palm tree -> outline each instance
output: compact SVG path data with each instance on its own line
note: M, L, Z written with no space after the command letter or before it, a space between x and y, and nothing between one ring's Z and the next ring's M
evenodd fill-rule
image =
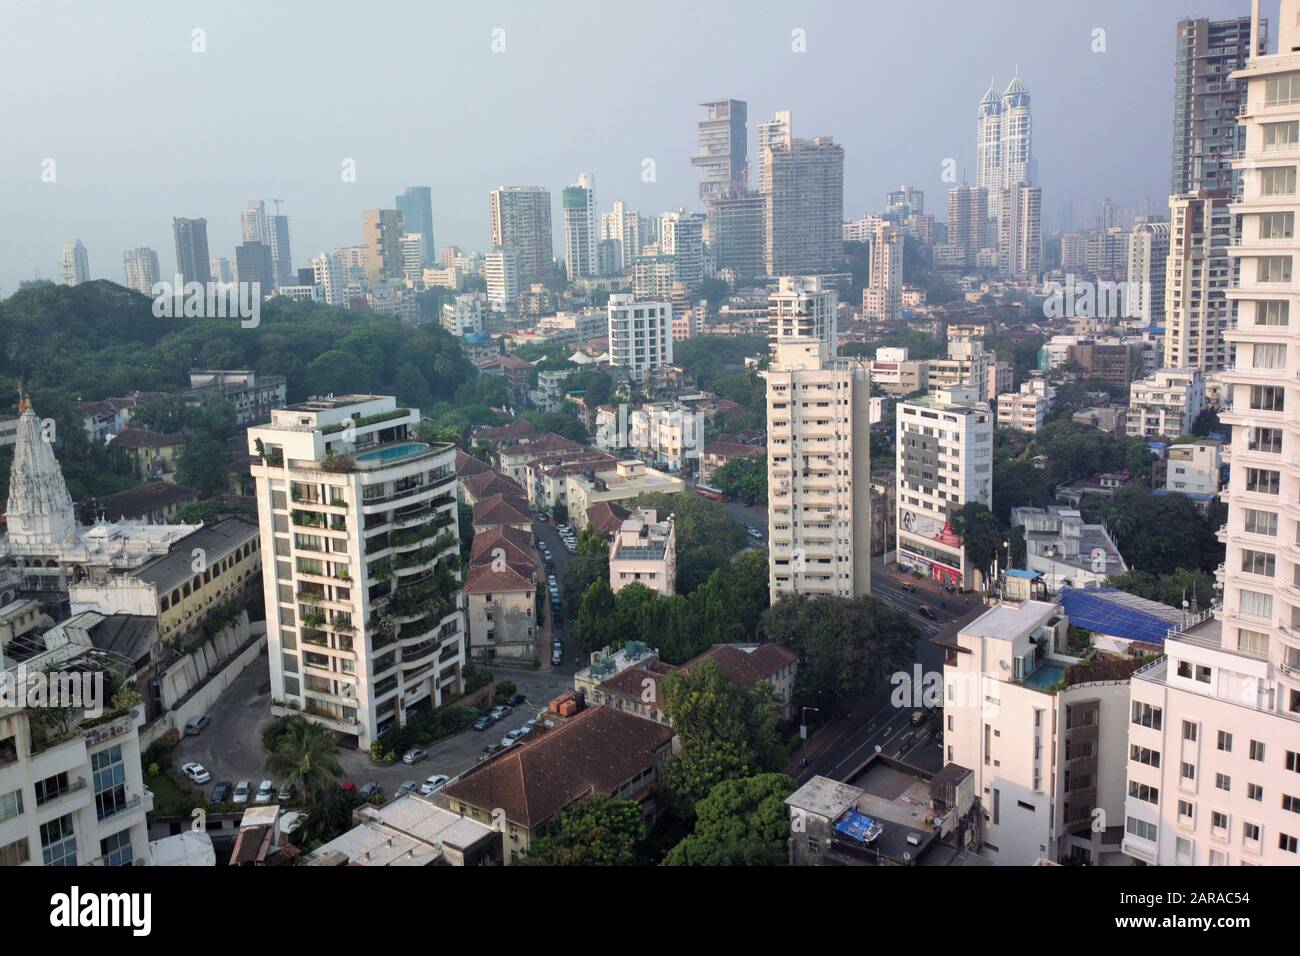
M266 769L275 776L298 784L304 797L310 801L333 786L335 780L344 773L337 756L337 742L327 730L297 714L285 717L275 737L276 743L266 758Z

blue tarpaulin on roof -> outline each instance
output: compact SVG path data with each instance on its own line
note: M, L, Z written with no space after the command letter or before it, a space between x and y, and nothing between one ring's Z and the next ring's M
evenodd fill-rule
M877 821L854 810L849 810L845 816L836 825L836 830L854 840L860 843L866 843L878 836L881 828Z
M1143 611L1112 599L1111 595L1122 594L1113 588L1079 589L1066 587L1060 590L1060 600L1071 624L1099 634L1161 645L1174 622Z

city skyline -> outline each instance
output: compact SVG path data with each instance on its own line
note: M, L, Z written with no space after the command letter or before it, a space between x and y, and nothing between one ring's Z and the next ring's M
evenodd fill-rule
M670 42L688 59L722 29L734 37L704 70L610 93L586 111L544 109L566 95L568 78L545 90L530 82L559 38L541 13L515 6L484 13L441 11L432 33L413 28L391 43L395 70L405 44L432 38L430 73L439 124L412 121L410 109L365 103L366 121L347 134L294 121L291 108L257 126L219 120L221 96L236 101L261 81L301 92L332 75L327 65L372 34L313 25L307 42L279 51L262 43L288 15L260 10L259 35L239 5L199 19L162 8L125 17L79 11L79 37L95 37L95 46L38 42L67 21L43 8L22 7L4 12L6 32L35 40L6 54L5 71L36 70L61 77L32 100L12 107L12 147L0 161L11 198L10 218L34 223L29 235L6 238L0 252L0 296L36 275L57 280L61 242L78 236L90 252L93 278L123 279L113 267L125 251L144 245L162 251L162 273L174 274L168 225L173 217L207 218L213 256L233 257L248 196L282 196L294 224L295 268L320 251L359 243L358 211L388 205L393 195L414 184L432 185L434 230L440 243L486 250L488 229L481 198L501 185L541 185L557 198L581 171L594 174L602 214L615 199L651 215L681 207L699 210L699 169L694 166L699 102L729 96L749 104L749 165L757 170L756 125L778 111L790 110L795 137L829 136L845 148L845 218L875 209L885 191L904 181L939 194L956 183L943 181L944 162L957 181L975 182L975 107L992 74L1002 87L1017 70L1035 97L1034 151L1048 222L1062 209L1112 197L1122 207L1161 210L1167 185L1174 21L1189 12L1166 2L1133 11L1115 2L1081 12L1010 3L975 10L944 4L926 47L872 50L873 74L917 77L901 96L885 97L854 68L863 31L895 36L909 12L814 9L737 17L735 7L692 9L701 29L672 34L673 15L642 22L616 12L566 18L564 29L584 31L597 70L624 31L634 27L641 42ZM146 84L165 69L156 109L133 121L112 108L128 84ZM1222 0L1190 12L1215 18L1241 14L1240 6ZM445 149L447 133L475 129L473 148ZM52 109L70 119L53 134L39 120ZM359 89L336 100L340 116L365 94ZM558 207L551 218L555 249L564 247ZM356 182L341 182L342 162L356 161ZM467 84L476 92L452 98L438 91ZM112 71L96 69L106 50L115 51ZM654 160L654 182L642 181L645 159ZM176 124L200 102L202 118ZM1105 52L1095 52L1097 29L1104 30ZM159 137L159 115L175 133ZM242 69L253 58L270 72ZM1098 148L1109 151L1106 163L1093 162ZM54 182L41 179L53 159ZM1148 81L1153 62L1162 82ZM788 56L790 69L770 68ZM502 121L481 123L490 110ZM545 141L545 152L522 146ZM77 81L94 70L95 84ZM41 63L25 59L39 48Z

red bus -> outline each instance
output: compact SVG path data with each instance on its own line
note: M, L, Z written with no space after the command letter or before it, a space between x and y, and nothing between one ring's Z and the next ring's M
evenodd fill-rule
M695 493L700 496L719 501L725 501L725 496L721 490L704 484L695 484Z

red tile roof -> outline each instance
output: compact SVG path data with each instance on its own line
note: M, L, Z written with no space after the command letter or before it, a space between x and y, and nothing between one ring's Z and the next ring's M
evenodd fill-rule
M536 435L530 435L502 446L498 452L502 455L512 456L534 454L539 456L546 452L579 450L585 447L581 443L571 440L553 432L546 432Z
M489 465L462 450L457 449L455 460L455 470L458 478L465 478L491 470Z
M714 660L726 675L737 683L750 688L761 682L772 679L782 668L798 661L797 654L784 647L770 643L765 643L746 651L741 646L730 644L719 644L683 665L681 671L686 673L706 660Z
M495 570L489 563L470 568L465 584L465 590L469 593L478 593L536 591L536 583L509 566L503 570Z
M517 497L497 494L480 500L474 505L472 521L473 525L506 525L531 524L532 518L526 501Z
M607 707L591 707L557 728L542 731L540 736L471 771L445 789L447 798L490 811L500 808L511 821L531 829L545 822L566 806L589 794L609 794L666 756L673 733L672 728Z
M766 456L767 449L762 446L744 444L739 442L721 441L715 441L706 444L703 449L704 454L724 457L729 459L736 458L754 458Z
M179 446L185 443L185 436L179 433L160 433L143 429L133 428L124 428L116 433L111 443L113 446L131 448L162 448Z
M523 488L516 482L494 471L487 470L462 479L462 484L467 497L476 501L480 499L500 494L509 497L521 498L526 497Z
M587 508L587 519L589 523L594 525L603 534L612 535L620 529L622 522L630 516L631 511L611 501L601 501Z

